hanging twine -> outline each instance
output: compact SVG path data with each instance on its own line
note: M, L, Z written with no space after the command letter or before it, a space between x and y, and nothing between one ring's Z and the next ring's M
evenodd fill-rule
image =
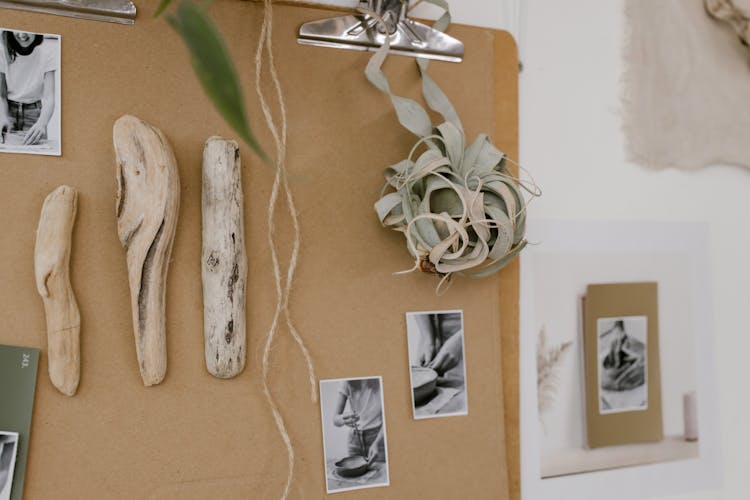
M387 36L386 41L370 60L365 71L367 79L377 88L389 96L401 124L419 138L406 159L384 170L386 182L375 209L384 227L404 233L408 251L415 260L414 266L402 274L419 270L442 277L436 292L444 291L454 274L483 278L495 273L511 261L527 244L525 239L526 201L521 190L525 190L533 197L542 194L532 180L529 186L511 174L507 167L508 158L492 144L488 135L480 134L471 145L467 145L461 121L449 99L427 72L428 62L423 59L416 59L422 79L422 93L429 108L443 116L444 122L434 128L427 112L415 100L393 95L382 67L391 46ZM424 0L444 8L444 14L432 27L444 31L450 22L449 6L442 0ZM387 30L386 22L371 9L361 8L363 12L373 17Z
M264 0L264 15L258 45L255 56L256 73L255 86L265 120L273 138L276 150L276 172L268 206L268 230L267 237L271 255L276 295L276 306L272 322L267 334L262 357L262 379L264 396L273 415L276 426L287 451L288 471L285 486L281 498L287 500L294 477L295 451L283 418L276 402L271 393L269 385L270 357L275 338L278 332L282 316L290 333L304 356L308 372L312 401L317 402L316 379L312 358L294 324L289 309L289 300L300 251L300 228L298 216L291 189L288 182L286 163L287 133L287 118L282 89L275 64L272 43L273 9L272 0ZM282 274L275 237L275 211L280 193L283 194L293 227L293 245L287 268L286 278L282 281ZM261 86L264 49L268 60L268 68L278 104L278 111L280 119L280 129L276 123Z

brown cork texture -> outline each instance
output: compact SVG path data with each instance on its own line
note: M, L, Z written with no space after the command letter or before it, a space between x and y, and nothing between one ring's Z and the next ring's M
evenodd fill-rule
M241 144L248 273L247 294L247 368L231 381L214 378L205 370L201 286L201 167L204 142L212 136L234 137L205 96L191 68L184 45L163 19L153 19L157 1L142 1L134 27L2 10L2 27L62 34L62 158L0 154L0 226L7 232L0 253L0 299L3 306L0 343L45 348L45 321L34 282L34 235L41 202L53 188L63 183L75 187L79 194L71 279L81 311L81 382L75 399L62 397L45 377L39 377L24 499L199 499L279 498L286 478L286 453L263 397L258 359L274 309L273 277L266 239L266 210L274 172ZM495 277L482 280L457 279L445 296L435 296L436 278L420 274L392 275L413 265L401 234L382 230L373 208L383 184L383 169L405 158L416 139L399 126L389 100L366 82L363 72L370 54L297 45L296 30L301 23L341 12L295 6L275 6L274 48L288 108L289 130L288 168L302 223L302 245L298 275L291 299L292 313L323 378L383 375L391 486L336 495L340 499L518 499L518 269L515 263ZM133 341L127 268L117 233L115 159L111 136L113 122L123 114L133 114L161 129L172 145L179 169L181 201L167 288L166 326L169 369L161 385L143 388ZM448 31L466 43L466 58L462 64L431 62L430 73L452 99L472 141L480 131L492 133L496 145L517 160L517 56L512 38L506 33L454 25ZM464 311L469 416L413 421L404 312L460 308ZM310 401L304 361L290 336L283 330L272 356L271 387L285 417L297 454L295 481L290 498L325 498L320 409ZM258 3L218 0L210 7L237 61L254 130L267 151L273 150L253 89L254 57L263 9ZM396 94L417 97L421 89L414 59L393 56L384 66ZM290 220L279 211L276 231L285 257L291 249ZM39 373L47 371L44 351Z

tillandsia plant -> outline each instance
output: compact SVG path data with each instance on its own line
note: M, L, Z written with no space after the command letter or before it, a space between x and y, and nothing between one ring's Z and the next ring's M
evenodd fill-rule
M194 70L205 92L221 115L243 141L255 151L268 164L268 157L253 134L248 119L239 78L229 50L219 30L206 11L209 3L197 3L191 0L182 0L173 13L166 16L167 21L183 39L190 53ZM162 0L155 14L157 17L163 14L171 4L173 0Z
M390 40L386 41L371 59L365 71L367 79L377 88L389 96L401 124L419 138L407 158L385 170L386 183L374 209L384 227L401 232L405 235L407 249L415 260L415 265L405 273L419 270L442 277L437 292L456 274L483 278L497 272L515 258L525 246L526 201L523 195L524 189L533 197L541 194L535 185L528 187L509 171L507 156L493 145L487 134L480 134L471 144L467 142L461 121L449 99L427 72L428 62L418 58L417 64L422 77L422 92L427 106L442 116L443 122L435 127L423 107L414 100L394 95L382 70L382 66L388 53ZM445 0L425 0L445 9L445 14L433 25L435 29L444 30L451 20Z
M505 155L492 145L487 135L482 134L471 144L467 146L462 129L446 121L420 140L406 159L385 170L386 185L375 207L381 222L385 227L404 233L410 254L415 258L415 270L441 275L447 279L454 273L477 277L488 276L498 271L514 258L525 246L525 202L515 177L508 171ZM427 147L416 159L415 151L423 144Z
M390 48L390 38L384 44L367 65L366 77L378 88L389 95L402 125L420 138L407 158L386 170L386 184L375 208L383 226L404 233L408 250L415 259L415 265L409 272L417 269L442 277L441 284L448 283L453 274L481 277L495 273L511 261L526 246L525 233L526 201L522 192L525 188L533 197L540 194L535 185L530 190L509 171L507 156L493 145L488 135L480 134L473 143L468 144L459 118L449 99L427 73L427 61L417 60L423 81L423 94L429 107L443 116L445 122L434 127L427 113L416 101L393 95L381 68ZM208 4L181 0L174 13L168 15L167 20L185 42L190 52L194 69L205 91L219 112L240 137L267 163L269 159L251 132L237 72L226 44L206 10ZM423 0L444 9L445 13L434 25L434 29L445 30L450 21L447 2L443 0ZM173 0L162 0L156 15L162 15ZM375 12L366 13L383 22Z

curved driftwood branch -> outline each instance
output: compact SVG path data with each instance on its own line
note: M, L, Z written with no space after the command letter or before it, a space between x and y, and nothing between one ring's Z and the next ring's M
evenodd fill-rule
M51 382L61 393L72 397L76 392L80 378L80 315L75 296L70 283L69 266L72 234L77 210L77 193L74 188L67 186L60 186L46 197L40 215L34 255L36 285L44 304L47 326L48 354L48 369Z
M116 121L113 134L117 165L117 178L118 190L116 204L119 238L127 253L127 262L131 296L132 313L137 355L143 383L148 386L160 383L165 376L167 363L165 314L167 274L179 210L180 185L177 165L171 146L160 130L135 117L126 115Z
M206 142L203 159L202 208L202 230L203 234L202 257L205 357L207 369L213 375L220 378L231 378L242 372L246 361L246 292L247 258L244 240L243 207L243 194L241 180L241 164L237 142L213 136Z

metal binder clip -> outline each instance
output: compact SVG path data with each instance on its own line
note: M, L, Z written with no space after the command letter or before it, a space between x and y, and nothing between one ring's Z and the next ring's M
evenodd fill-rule
M360 0L360 6L364 6L378 14L387 25L387 31L375 17L367 14L356 14L314 21L303 24L299 29L298 44L364 51L375 51L385 42L386 36L390 37L391 53L423 58L453 62L461 62L464 54L464 47L462 42L442 32L407 18L408 0Z
M137 9L131 0L0 0L0 8L4 8L57 15L75 18L124 24L134 24Z

